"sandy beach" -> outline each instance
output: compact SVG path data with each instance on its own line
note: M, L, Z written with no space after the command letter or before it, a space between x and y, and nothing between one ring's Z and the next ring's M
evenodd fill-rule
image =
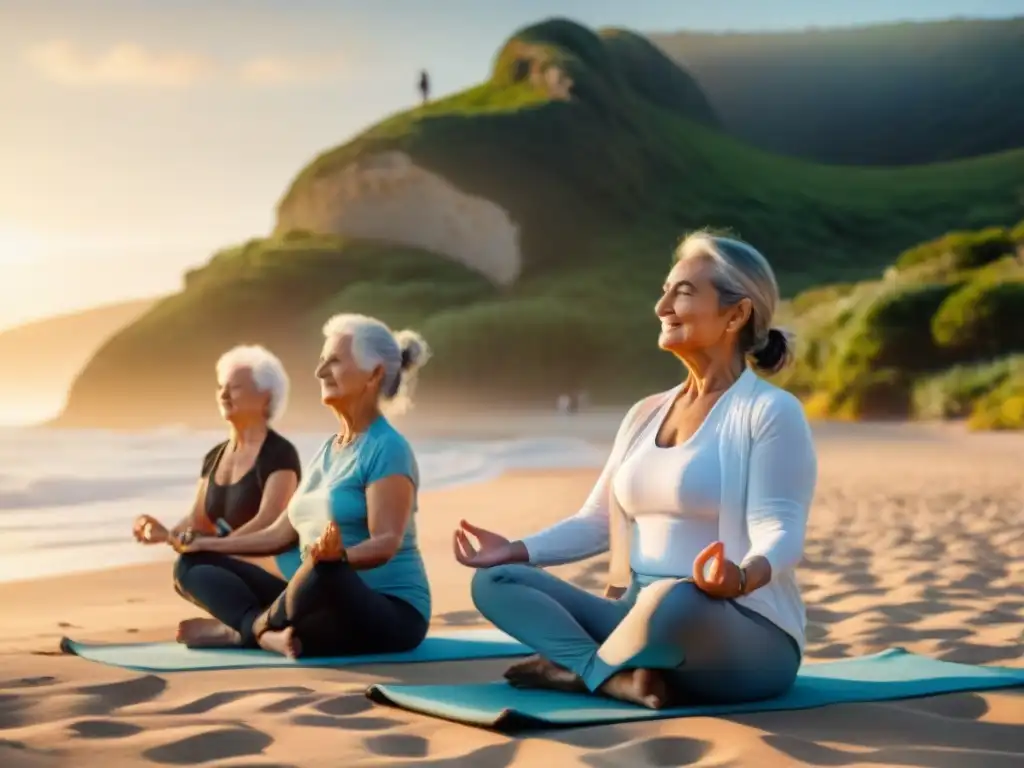
M167 565L152 564L0 585L0 766L206 765L237 766L615 766L967 766L994 768L1024 765L1024 690L961 694L893 702L714 718L691 718L546 732L513 737L373 705L362 693L370 683L497 680L508 661L358 667L352 670L297 669L221 671L154 675L117 670L58 653L59 637L116 642L171 639L178 620L199 614L172 591ZM892 645L953 662L1022 666L1024 615L1024 435L965 435L956 428L891 425L816 425L821 474L801 576L809 621L809 661L877 652ZM589 470L517 471L491 481L424 493L421 502L421 538L434 588L434 628L483 626L468 597L469 574L450 557L450 531L462 516L516 537L575 511L598 473ZM599 560L556 569L580 585L601 590L605 561Z

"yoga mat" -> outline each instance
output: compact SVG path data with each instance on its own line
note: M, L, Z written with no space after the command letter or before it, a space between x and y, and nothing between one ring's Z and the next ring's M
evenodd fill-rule
M939 661L893 648L874 655L835 661L804 664L791 691L776 699L740 705L694 706L660 710L651 710L596 696L515 688L506 683L427 685L374 685L366 691L370 700L445 719L507 731L519 729L593 725L692 716L709 716L766 711L806 709L830 704L889 700L963 691L975 691L1024 685L1024 669L976 666Z
M419 647L410 652L342 657L324 657L292 660L260 649L191 649L177 643L97 644L82 643L64 637L60 648L66 653L75 654L88 660L122 668L150 672L163 672L249 668L314 667L342 667L380 663L419 663L524 656L532 653L528 648L496 629L442 631L428 636Z

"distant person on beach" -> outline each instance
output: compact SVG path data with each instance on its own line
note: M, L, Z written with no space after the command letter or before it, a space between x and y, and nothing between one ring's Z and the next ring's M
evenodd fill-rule
M170 530L150 515L142 515L135 520L133 534L143 544L167 544L173 539L180 542L199 536L245 535L265 529L278 519L295 491L301 476L301 463L295 446L270 427L270 423L282 415L287 402L289 379L279 359L261 346L238 346L223 354L216 364L218 408L229 427L229 438L212 448L202 459L199 483L191 511Z
M408 406L418 370L429 359L429 348L421 337L412 331L393 332L379 320L359 315L337 315L324 324L324 347L315 371L323 403L335 413L339 427L308 464L305 478L282 517L261 532L224 538L199 538L183 549L174 569L178 591L214 617L188 620L179 625L178 641L191 646L259 647L291 657L398 652L414 649L426 637L431 613L431 593L418 544L415 518L420 471L409 443L382 414L382 407ZM252 560L297 546L301 564L290 580Z
M799 400L753 373L779 371L792 356L787 335L771 325L780 294L767 260L748 243L700 232L683 240L654 310L661 323L658 345L681 360L689 375L681 385L639 401L624 417L606 466L580 512L540 532L515 542L464 521L454 534L455 558L474 569L471 595L479 611L494 624L540 654L510 668L505 676L513 685L596 693L655 709L681 702L727 704L771 698L784 693L795 680L805 644L805 612L794 570L802 558L808 513L817 480L817 459L808 424ZM603 598L536 567L578 561L611 550L610 587Z
M418 85L421 97L421 100L424 105L429 101L430 95L430 81L429 76L426 70L421 70Z

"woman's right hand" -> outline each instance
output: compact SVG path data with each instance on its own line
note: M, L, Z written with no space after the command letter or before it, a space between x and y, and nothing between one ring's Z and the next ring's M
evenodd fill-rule
M138 517L133 526L133 534L136 540L145 544L153 544L166 543L169 539L170 535L167 529L158 521L149 515L144 514Z
M463 519L454 533L453 540L455 559L464 566L475 568L484 568L516 562L526 562L529 555L521 542L512 542L499 534L472 525ZM471 537L476 538L477 544L472 543Z

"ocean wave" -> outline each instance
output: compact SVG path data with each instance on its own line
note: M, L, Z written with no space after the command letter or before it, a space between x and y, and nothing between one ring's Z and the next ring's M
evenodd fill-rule
M203 454L224 437L214 434L167 431L157 434L128 435L90 431L59 433L42 430L0 430L0 533L0 581L5 581L164 559L170 555L137 545L131 537L131 522L141 513L149 513L169 524L177 522L191 506ZM421 489L426 491L486 481L509 471L598 467L606 457L605 451L583 440L562 437L487 441L412 440L421 473ZM323 443L326 435L304 434L292 438L305 462L310 459Z

